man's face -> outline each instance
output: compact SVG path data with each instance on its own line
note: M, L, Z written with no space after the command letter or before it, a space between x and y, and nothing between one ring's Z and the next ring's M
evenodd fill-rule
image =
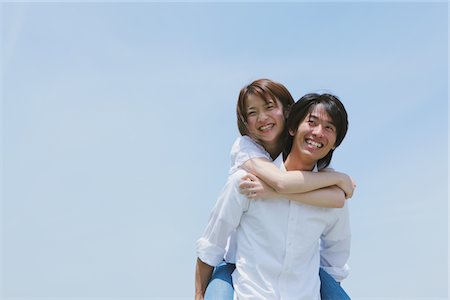
M296 132L290 130L289 132L294 138L292 149L295 153L300 153L300 158L306 161L315 163L322 158L325 157L334 146L336 141L336 128L327 112L325 110L322 104L318 104L313 109L299 125Z

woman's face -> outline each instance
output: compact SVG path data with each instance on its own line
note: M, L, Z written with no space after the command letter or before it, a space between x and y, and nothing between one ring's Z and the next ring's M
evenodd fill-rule
M277 100L264 101L263 99L256 95L249 95L246 100L245 105L246 109L247 127L250 136L264 146L266 149L277 145L285 127L285 119L282 104Z

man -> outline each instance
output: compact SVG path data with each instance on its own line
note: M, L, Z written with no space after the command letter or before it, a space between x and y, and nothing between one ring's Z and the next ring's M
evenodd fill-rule
M236 269L233 274L235 293L238 299L320 299L320 287L319 270L320 266L339 282L348 275L347 261L349 256L350 240L350 232L347 207L339 209L327 209L315 207L284 199L264 200L250 200L239 192L240 179L247 173L241 169L230 176L213 210L207 227L203 236L197 241L196 298L201 300L213 267L221 262L225 252L227 237L236 230ZM345 136L348 126L347 114L343 105L336 97L328 94L308 94L300 99L292 108L286 125L289 133L289 137L285 151L286 158L284 164L280 155L274 162L284 170L301 170L308 171L326 168L330 163L334 149L339 146ZM336 188L338 193L345 197L344 192Z

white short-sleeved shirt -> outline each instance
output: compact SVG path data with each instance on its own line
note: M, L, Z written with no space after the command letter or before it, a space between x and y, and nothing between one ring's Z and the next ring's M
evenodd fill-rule
M231 149L230 155L231 161L230 169L228 174L231 174L235 172L247 161L254 158L266 158L271 161L273 160L270 155L263 147L248 136L239 136L235 141Z
M350 231L347 207L339 209L320 208L280 198L272 201L262 200L249 200L246 196L239 193L240 178L245 175L245 171L239 170L230 176L212 212L206 229L203 235L197 242L197 253L199 258L207 264L214 266L222 261L228 236L236 231L237 246L236 251L236 269L232 276L237 299L282 299L320 300L320 282L318 271L321 263L334 278L341 280L348 275L347 263L350 245ZM285 171L281 156L274 163Z

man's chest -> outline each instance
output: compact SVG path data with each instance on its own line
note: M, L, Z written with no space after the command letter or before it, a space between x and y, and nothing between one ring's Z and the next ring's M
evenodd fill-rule
M322 234L335 219L336 215L334 209L329 209L300 204L284 199L272 200L256 200L251 202L248 210L244 215L241 221L241 226L247 227L247 230L255 234L255 238L264 239L273 243L284 243L289 241L293 244L298 244L300 248L317 243Z

